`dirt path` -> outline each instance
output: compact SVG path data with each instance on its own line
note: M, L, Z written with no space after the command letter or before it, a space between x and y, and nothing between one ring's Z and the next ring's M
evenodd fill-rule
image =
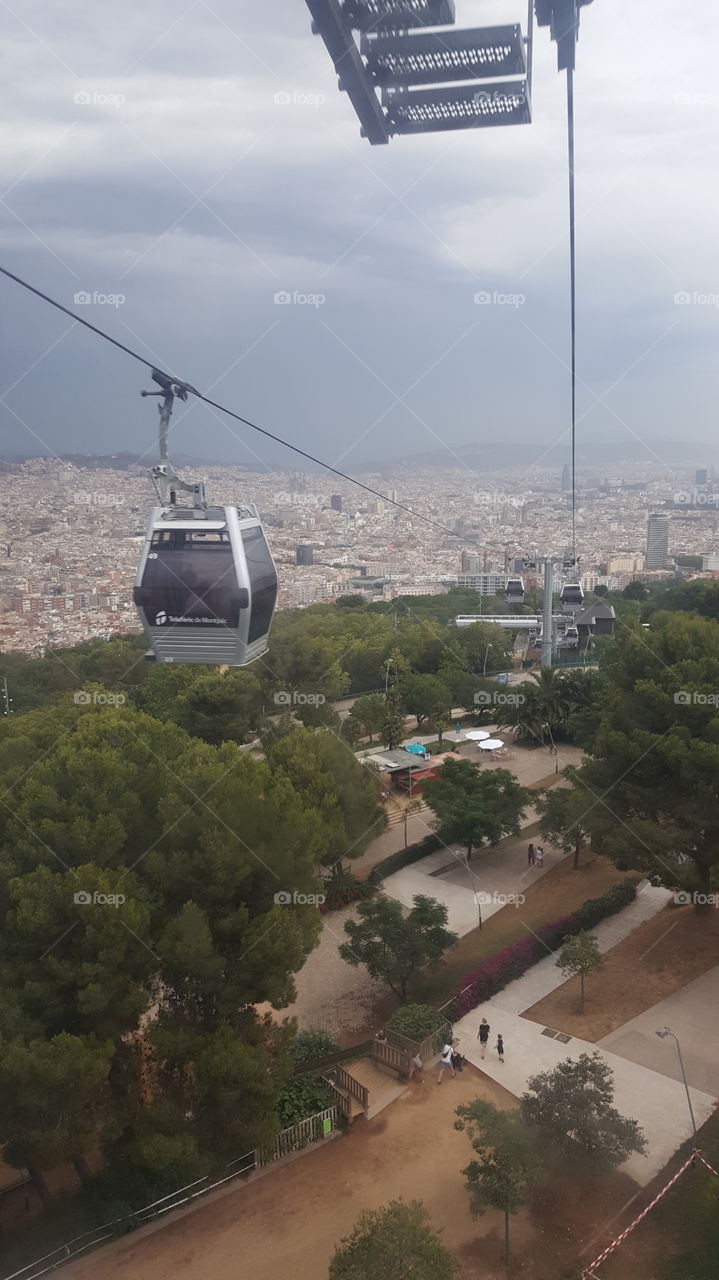
M443 1240L461 1262L463 1280L506 1280L507 1272L500 1260L502 1218L493 1211L473 1222L461 1173L472 1154L467 1135L453 1129L455 1107L480 1095L503 1107L515 1104L510 1094L470 1067L438 1088L434 1071L423 1086L415 1085L372 1122L357 1121L349 1134L295 1160L163 1224L117 1243L64 1271L67 1280L129 1280L235 1280L246 1273L256 1280L291 1280L324 1280L336 1243L351 1230L362 1208L379 1208L393 1198L422 1199ZM518 1215L512 1226L517 1265L511 1273L532 1280L556 1280L560 1258L575 1259L577 1250L555 1206L550 1220L558 1227L537 1235L527 1210ZM592 1220L612 1211L631 1194L629 1181L619 1179L591 1205Z

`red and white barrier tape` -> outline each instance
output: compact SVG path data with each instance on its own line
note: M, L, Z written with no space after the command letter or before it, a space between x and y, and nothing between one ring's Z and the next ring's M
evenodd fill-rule
M582 1272L582 1280L598 1280L595 1270L627 1237L635 1228L649 1213L697 1158L701 1161L712 1174L719 1176L699 1151L694 1151L685 1162L640 1214L615 1238L610 1243Z

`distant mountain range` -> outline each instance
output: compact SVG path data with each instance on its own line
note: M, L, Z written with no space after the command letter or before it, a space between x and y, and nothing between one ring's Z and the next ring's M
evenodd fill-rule
M411 458L399 457L354 466L355 470L369 469L387 473L403 463L446 469L464 465L476 472L502 470L532 465L560 468L570 460L570 440L566 437L557 444L549 444L534 440L522 442L504 441L480 442L462 445L453 445L423 453L414 453ZM653 461L659 466L666 464L687 468L711 466L714 458L714 445L678 439L641 441L598 437L578 441L577 466L615 466L624 462L633 464Z
M447 447L404 455L348 461L346 467L349 473L372 472L376 474L390 474L401 465L448 470L462 465L477 473L532 466L561 468L570 458L570 440L566 437L558 443L550 444L535 439L522 442L507 439L463 444L448 443ZM708 467L714 464L714 444L678 439L647 440L646 444L639 440L613 437L605 434L588 438L584 433L578 442L577 459L578 468L654 462L680 468ZM60 455L62 461L84 468L126 470L139 466L146 471L157 459L151 456L125 452L112 454L67 453ZM257 463L250 467L230 459L214 460L179 454L172 459L176 466L184 468L235 466L248 471L270 471L275 468ZM35 458L56 456L35 453L11 454L0 454L0 468L4 462L11 466ZM278 469L288 470L294 467L289 453L277 463ZM312 471L311 463L302 463L302 470Z

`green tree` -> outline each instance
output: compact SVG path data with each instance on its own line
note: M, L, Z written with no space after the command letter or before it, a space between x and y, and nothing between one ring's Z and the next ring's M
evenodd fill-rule
M418 730L425 719L432 721L450 710L451 699L451 689L437 676L426 674L411 675L402 686L402 700L408 712L416 717Z
M302 794L320 816L323 848L319 860L323 865L340 864L344 857L357 858L386 819L378 803L377 787L374 778L339 738L333 734L301 729L293 732L272 745L267 753L272 769L281 769L290 780L295 791Z
M77 1036L61 1033L48 1040L40 1038L0 1041L0 1109L5 1159L17 1168L28 1167L43 1201L48 1198L41 1170L54 1167L73 1159L83 1180L88 1174L83 1154L100 1139L104 1126L111 1115L109 1074L114 1045L91 1036Z
M647 599L649 595L649 591L646 585L639 580L633 580L624 587L623 594L626 599L641 601Z
M622 1116L614 1106L614 1074L597 1050L590 1055L583 1053L575 1060L568 1058L551 1070L530 1077L526 1091L520 1099L521 1114L527 1123L536 1126L547 1148L579 1170L591 1172L620 1165L634 1152L644 1154L647 1144L639 1124L633 1119Z
M437 816L444 840L463 844L470 858L474 849L487 845L494 846L507 835L518 835L523 809L528 800L528 794L508 770L500 769L483 773L469 760L456 760L447 759L441 767L436 778L425 784L423 795L427 803Z
M277 892L313 893L318 887L314 868L323 845L322 814L281 769L251 759L230 742L217 749L127 705L118 709L74 706L71 696L50 708L7 719L0 727L0 769L14 802L0 811L0 944L5 992L0 1009L1 1033L13 1041L54 1043L63 1035L114 1046L109 1078L113 1113L105 1128L121 1134L111 1154L156 1166L165 1158L175 1170L186 1160L227 1152L229 1158L267 1140L276 1124L274 1099L289 1068L287 1035L260 1018L255 1007L264 1001L281 1008L295 998L293 977L320 934L320 916L314 907L289 904ZM155 1058L148 1063L134 1050L140 1027ZM67 1078L58 1074L58 1091L69 1093ZM61 1105L72 1115L73 1095Z
M606 584L597 584L594 588L593 594L599 598L605 598L608 594L608 588Z
M706 900L716 879L719 862L719 735L715 701L719 687L719 623L680 613L656 613L648 632L635 623L624 627L607 670L607 699L591 757L577 773L577 782L588 794L583 824L590 830L594 847L611 858L621 869L634 868L672 889L694 891ZM609 804L600 798L611 795Z
M580 976L580 1013L584 1012L585 978L600 969L605 961L601 954L595 937L584 930L576 935L567 938L563 944L556 963L566 978Z
M398 695L391 690L385 699L384 710L384 716L380 728L381 739L386 747L391 750L396 748L401 742L405 735L405 719L404 710Z
M366 1210L360 1216L350 1236L343 1239L337 1248L330 1264L329 1280L366 1280L370 1277L391 1277L395 1280L455 1280L457 1270L451 1254L441 1243L437 1234L428 1224L428 1215L420 1201L405 1202L391 1201L385 1208L374 1211Z
M376 694L371 694L356 698L352 708L352 715L362 728L372 742L374 732L379 731L385 718L385 704L382 695Z
M384 981L404 1004L407 1000L408 984L415 974L426 965L437 962L445 951L458 940L458 936L447 929L448 912L445 905L427 896L418 895L413 898L413 908L405 916L400 902L385 896L361 902L357 908L358 919L345 922L345 931L349 940L339 947L341 958L354 967L364 963L371 977Z
M566 854L573 854L573 869L578 870L582 851L590 838L588 813L597 799L578 782L577 770L570 766L563 771L563 777L575 785L568 787L556 786L543 792L541 796L541 837L553 845L559 845Z
M508 1265L510 1260L510 1218L527 1200L531 1192L542 1180L542 1166L538 1136L535 1130L526 1124L519 1110L500 1111L491 1103L478 1098L470 1104L457 1108L455 1128L467 1131L477 1157L464 1170L472 1215L482 1215L488 1207L503 1212L505 1227L504 1260Z

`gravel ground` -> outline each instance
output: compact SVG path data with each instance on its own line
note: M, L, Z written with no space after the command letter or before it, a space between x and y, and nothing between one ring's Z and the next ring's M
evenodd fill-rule
M385 984L371 979L363 965L352 967L339 956L339 945L347 939L344 930L345 921L356 917L356 907L348 907L328 914L323 919L323 929L319 944L310 954L302 970L296 975L297 1001L291 1006L276 1012L268 1006L258 1006L258 1013L270 1011L278 1021L290 1016L297 1018L300 1029L308 1027L322 1027L342 1044L351 1044L358 1041L367 1030L376 1029L373 1009L381 1001L386 999L388 990Z

